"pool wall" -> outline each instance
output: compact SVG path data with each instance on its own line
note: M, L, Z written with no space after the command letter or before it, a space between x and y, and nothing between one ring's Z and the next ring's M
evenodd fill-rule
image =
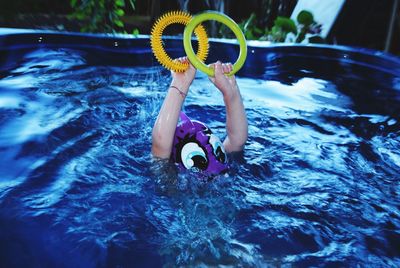
M15 65L25 52L41 48L69 48L89 51L96 56L90 58L91 64L112 64L138 66L155 66L159 65L151 50L149 36L141 35L136 37L131 35L89 34L13 29L0 28L0 70L8 69ZM300 68L310 59L322 59L326 61L330 61L336 65L359 65L396 75L400 74L400 58L383 52L367 49L333 45L326 45L312 44L308 45L294 44L272 44L268 42L250 41L248 45L248 52L247 59L243 67L237 75L255 78L268 78L268 72L274 71L281 64L282 56L285 55L285 60L289 59ZM239 52L239 46L231 40L211 39L210 51L207 62L214 62L218 60L234 62ZM164 44L167 52L172 58L184 55L182 38L177 37L165 37ZM332 68L328 64L325 68Z

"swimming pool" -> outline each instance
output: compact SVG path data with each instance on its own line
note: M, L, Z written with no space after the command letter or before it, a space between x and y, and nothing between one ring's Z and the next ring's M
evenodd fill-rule
M0 257L3 267L104 267L215 266L220 265L250 267L279 266L398 266L400 262L400 155L400 59L375 51L332 46L267 46L259 44L250 45L248 58L237 79L242 93L249 121L249 137L244 153L235 160L229 174L208 183L201 182L191 175L165 176L169 172L151 163L151 129L169 83L169 73L161 68L152 56L147 37L135 38L25 31L3 30L0 40ZM185 104L185 111L190 117L206 122L220 137L224 137L224 107L221 97L204 75L198 73ZM210 61L221 59L235 61L238 47L227 42L213 41L211 45ZM181 56L184 50L180 39L171 38L165 41L168 51L174 56Z

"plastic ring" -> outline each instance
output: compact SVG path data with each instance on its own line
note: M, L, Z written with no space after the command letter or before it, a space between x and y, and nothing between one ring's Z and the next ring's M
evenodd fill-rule
M157 60L166 68L173 71L178 72L183 72L187 70L189 66L187 63L185 64L175 60L172 60L167 54L162 44L162 34L164 30L168 25L176 23L187 25L190 20L191 20L192 16L186 12L178 11L172 11L174 12L169 12L160 17L153 26L152 28L150 41L152 50ZM207 34L205 28L200 24L194 31L199 43L196 59L203 61L207 58L209 45L208 40Z
M246 40L242 32L236 23L232 19L225 15L221 13L209 11L204 13L197 15L189 22L185 28L183 38L184 44L184 48L187 56L192 64L198 69L210 76L214 76L214 69L208 66L197 57L194 53L193 48L191 44L191 38L194 28L199 24L204 21L209 20L215 20L219 22L224 24L232 30L236 37L238 41L240 46L240 50L239 55L237 60L233 66L233 70L227 75L232 75L236 73L243 66L247 56L247 49Z

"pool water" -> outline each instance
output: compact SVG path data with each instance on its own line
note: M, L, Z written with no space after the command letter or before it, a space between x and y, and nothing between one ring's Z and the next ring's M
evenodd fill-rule
M192 173L174 175L170 166L163 166L151 160L151 130L169 84L170 74L154 63L150 66L103 63L86 50L44 47L25 52L16 63L0 69L0 258L3 267L116 267L237 266L241 267L290 266L359 266L400 266L400 115L400 73L351 62L324 62L317 58L299 57L294 61L279 55L253 75L239 74L237 80L241 90L249 122L249 136L244 153L231 159L232 167L230 173L208 182L201 181ZM204 74L198 73L185 103L185 112L192 118L205 122L222 139L225 134L225 109L221 95Z

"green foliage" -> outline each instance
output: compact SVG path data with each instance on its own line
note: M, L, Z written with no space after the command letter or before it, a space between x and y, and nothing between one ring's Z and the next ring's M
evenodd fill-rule
M248 19L241 22L239 26L243 32L247 40L266 40L274 42L285 42L289 33L294 37L292 41L299 43L304 41L316 43L325 43L324 39L318 35L321 30L321 25L314 21L314 18L311 12L303 10L298 15L295 21L287 17L278 16L275 20L273 25L269 31L268 27L263 29L257 25L257 19L255 13L252 13ZM223 26L220 31L220 34L225 37L229 37L226 30Z
M81 32L121 32L126 33L122 18L125 14L124 9L128 3L134 11L135 7L135 0L70 0L70 5L74 12L68 17L81 21L82 26L81 28ZM135 28L136 36L139 31Z
M135 37L139 35L139 31L136 27L132 32L132 35L136 36Z
M274 23L274 27L276 27L281 31L285 33L286 33L293 32L291 33L297 34L297 28L295 22L291 19L286 17L282 17L278 16L275 21Z
M304 10L298 14L297 19L298 23L307 26L311 25L314 21L314 19L312 13L308 11Z
M264 31L260 28L257 27L256 22L256 16L253 12L250 17L245 21L239 24L239 26L245 35L246 39L252 40L253 39L258 39L263 35Z

